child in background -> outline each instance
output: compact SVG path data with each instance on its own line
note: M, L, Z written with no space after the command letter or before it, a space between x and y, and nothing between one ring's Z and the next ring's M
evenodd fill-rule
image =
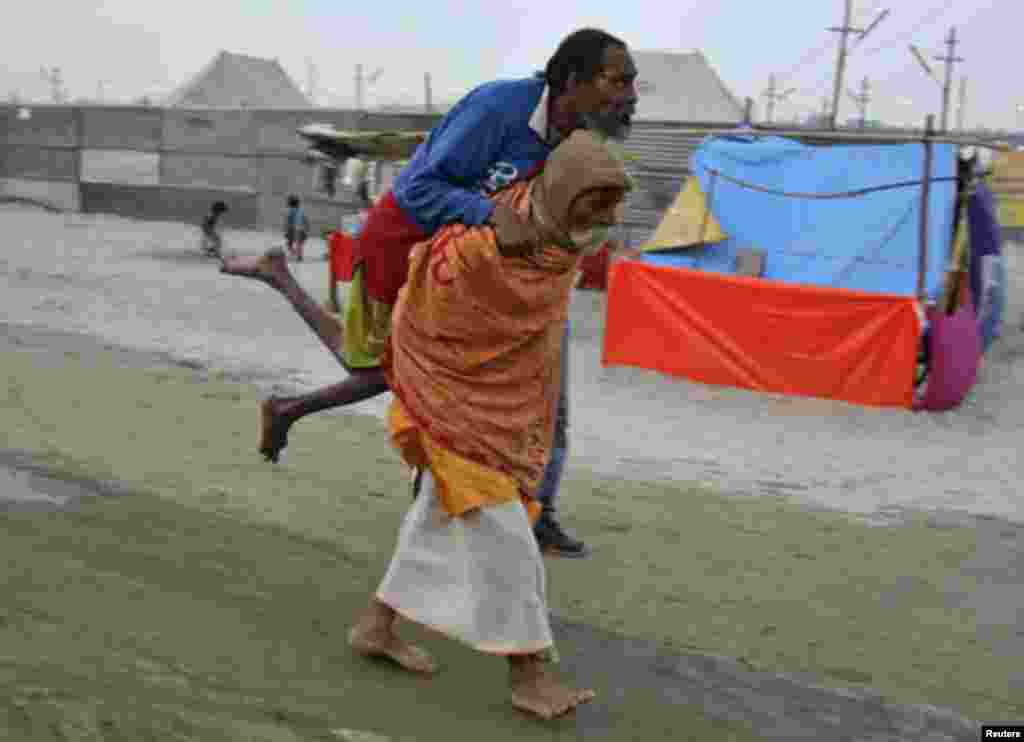
M222 239L218 229L220 217L229 210L224 201L217 201L212 204L210 212L204 219L201 226L201 250L208 255L220 257L222 250Z
M303 259L303 248L310 229L308 220L300 204L299 198L292 194L287 201L288 207L284 229L287 248L289 253L300 263Z

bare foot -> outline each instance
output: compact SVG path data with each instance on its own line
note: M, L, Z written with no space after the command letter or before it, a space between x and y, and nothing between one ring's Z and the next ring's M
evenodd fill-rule
M389 618L381 619L379 609L390 610L383 606L378 606L378 610L368 614L357 622L349 632L349 645L356 653L366 656L389 659L404 669L414 673L430 675L436 672L437 666L430 654L421 648L404 641L393 632L393 611Z
M287 259L283 250L279 248L272 248L263 255L255 258L248 256L231 256L223 257L221 261L221 272L225 274L247 277L262 281L272 286L279 287L282 283L281 279L288 274Z
M294 421L282 414L280 408L281 400L273 396L260 403L260 426L259 451L267 461L277 463L281 452L287 445L287 434Z
M546 720L551 720L567 714L580 705L591 701L595 696L594 691L587 689L576 689L562 682L549 671L541 660L533 656L518 658L510 658L512 703L515 708Z

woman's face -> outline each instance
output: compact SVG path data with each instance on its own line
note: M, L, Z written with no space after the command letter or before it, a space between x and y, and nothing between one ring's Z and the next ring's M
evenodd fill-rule
M625 189L612 187L591 190L583 193L574 200L569 211L569 233L586 232L596 229L613 227L620 223L622 218L622 211L625 195Z

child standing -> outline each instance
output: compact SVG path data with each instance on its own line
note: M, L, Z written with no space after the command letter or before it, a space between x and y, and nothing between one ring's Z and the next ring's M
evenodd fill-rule
M218 229L220 217L229 210L224 201L217 201L212 204L210 212L204 219L201 226L201 250L208 255L220 257L222 249L222 239Z
M288 207L286 217L284 230L286 243L288 251L299 263L303 261L303 248L310 229L308 220L300 204L299 198L292 194L287 200Z

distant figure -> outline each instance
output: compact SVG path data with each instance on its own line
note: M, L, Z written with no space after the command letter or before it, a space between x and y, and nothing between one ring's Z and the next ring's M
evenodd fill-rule
M310 228L308 220L300 204L299 197L292 195L287 200L288 210L287 210L284 230L286 243L288 251L298 262L302 262L304 244L308 237Z
M222 215L229 211L225 201L218 200L212 204L209 214L204 218L201 228L201 250L207 255L221 257L222 251L222 239L219 230L219 221Z

